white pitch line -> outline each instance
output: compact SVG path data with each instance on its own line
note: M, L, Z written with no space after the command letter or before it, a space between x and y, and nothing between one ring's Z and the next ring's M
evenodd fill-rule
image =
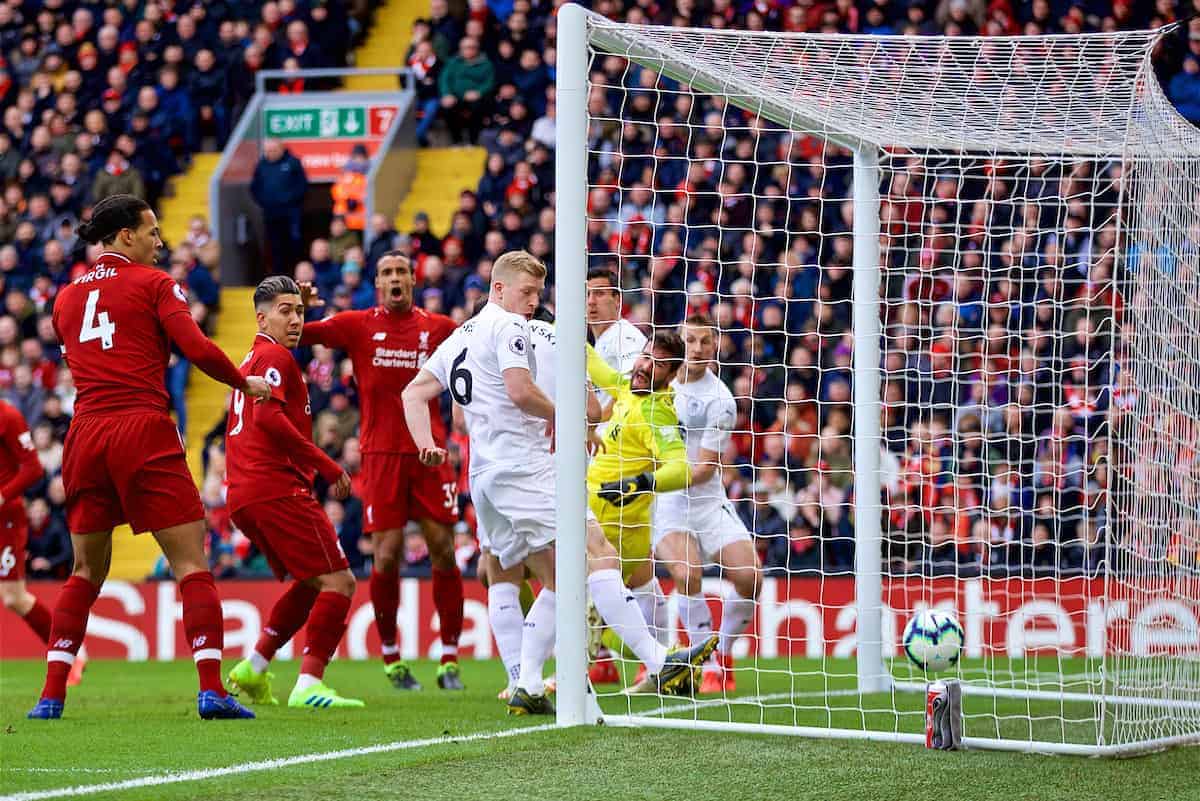
M383 753L448 744L458 744L513 737L556 728L556 724L544 724L534 726L491 732L405 741L400 741L328 752L321 752L246 763L224 767L162 774L127 780L17 793L0 797L0 801L30 801L91 795L99 793L122 791L146 787L207 780L215 778Z

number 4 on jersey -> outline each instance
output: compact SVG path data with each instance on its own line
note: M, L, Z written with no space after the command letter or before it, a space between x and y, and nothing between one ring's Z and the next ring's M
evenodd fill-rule
M101 341L102 349L107 350L112 348L116 325L111 322L107 312L97 312L97 306L100 295L100 289L94 289L88 293L81 330L79 336L79 343L83 344L97 339Z

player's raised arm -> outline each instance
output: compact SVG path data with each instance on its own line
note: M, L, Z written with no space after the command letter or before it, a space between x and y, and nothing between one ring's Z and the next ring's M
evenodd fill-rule
M186 359L196 365L200 370L214 379L256 398L270 397L270 388L262 378L257 376L243 377L237 368L218 346L205 336L189 313L171 315L162 320L163 327L171 341L178 347Z
M587 356L586 361L587 374L589 379L597 389L608 392L618 389L627 381L621 373L609 366L594 348L589 343L586 347Z

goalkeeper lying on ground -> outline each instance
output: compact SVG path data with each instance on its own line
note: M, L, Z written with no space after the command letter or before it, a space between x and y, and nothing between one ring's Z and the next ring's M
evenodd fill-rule
M615 401L601 441L601 448L586 471L590 508L599 520L607 538L618 550L627 587L641 587L653 578L651 555L651 517L654 491L669 492L687 487L691 474L678 424L671 383L683 361L684 347L679 335L672 331L656 331L639 356L628 380L606 363L589 344L587 350L588 377L595 387L610 394Z

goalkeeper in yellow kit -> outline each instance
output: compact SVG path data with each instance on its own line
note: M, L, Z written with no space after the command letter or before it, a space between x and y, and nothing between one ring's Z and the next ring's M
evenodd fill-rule
M614 397L612 412L601 439L599 449L586 472L590 509L599 521L607 538L618 550L626 586L640 586L652 578L651 543L651 521L654 492L668 492L688 487L691 475L684 442L680 434L671 383L683 361L684 347L681 338L674 331L657 330L637 359L628 379L609 366L589 344L587 351L587 369L591 384Z

